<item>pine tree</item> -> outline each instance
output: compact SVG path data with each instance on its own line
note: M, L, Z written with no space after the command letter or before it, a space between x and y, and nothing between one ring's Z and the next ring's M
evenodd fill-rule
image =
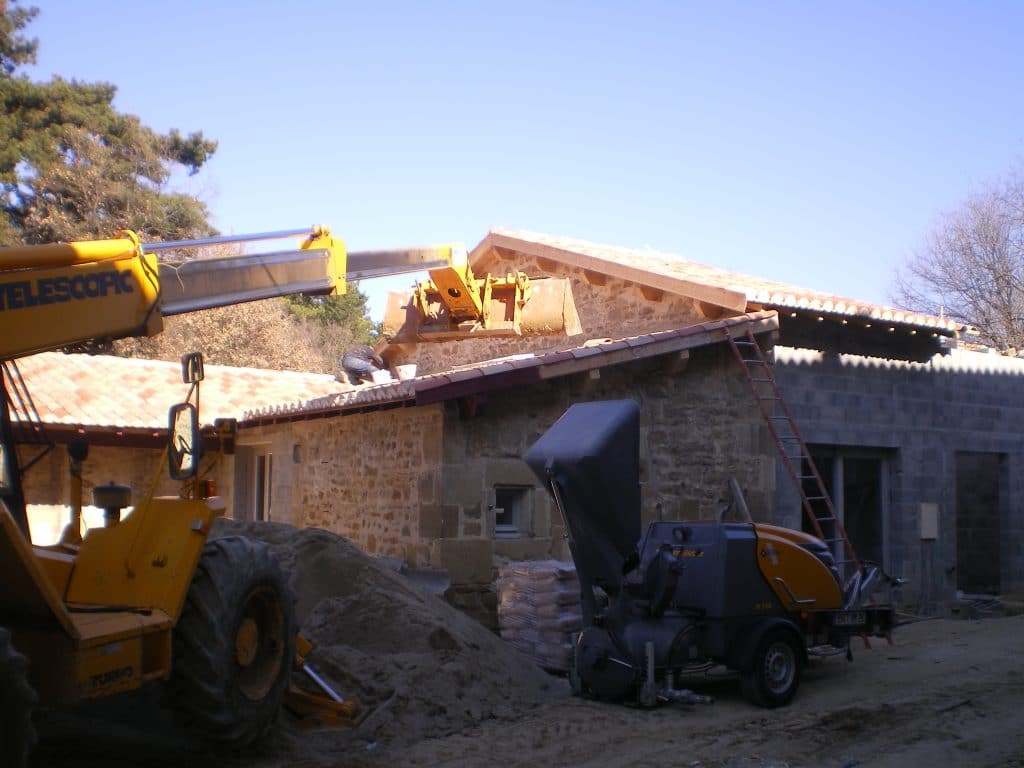
M179 166L193 175L215 151L217 144L197 132L184 136L176 130L161 135L143 124L137 116L118 112L112 105L117 87L108 83L88 83L56 77L47 82L33 82L21 69L36 62L37 40L26 37L25 29L39 11L0 0L0 165L0 201L4 215L0 221L0 245L27 244L113 237L123 228L135 230L146 239L180 239L213 233L205 205L192 197L168 191L167 184L172 171Z
M35 63L38 41L24 34L39 10L0 0L0 204L0 246L114 238L121 229L133 229L144 241L189 239L215 234L206 205L190 196L170 191L168 184L172 171L181 168L194 175L216 150L217 144L197 132L185 136L175 129L163 136L144 125L138 117L118 112L113 106L117 87L108 83L87 83L55 76L48 82L34 82L21 70ZM373 339L376 330L366 314L366 297L354 285L347 296L293 301L269 300L166 319L164 334L150 339L126 339L115 342L113 349L119 355L178 360L183 351L204 351L211 363L334 372L345 346Z

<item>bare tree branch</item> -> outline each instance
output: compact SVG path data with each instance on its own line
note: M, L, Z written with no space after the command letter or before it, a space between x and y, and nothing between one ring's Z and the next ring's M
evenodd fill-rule
M986 342L1002 350L1024 349L1024 175L1019 171L970 195L960 208L941 215L933 230L926 236L924 244L896 274L895 300L910 309L945 316L976 328Z

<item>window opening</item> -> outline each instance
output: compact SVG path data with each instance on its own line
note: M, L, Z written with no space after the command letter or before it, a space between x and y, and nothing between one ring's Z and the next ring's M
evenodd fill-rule
M494 520L496 537L511 537L520 535L523 531L527 518L530 487L508 486L495 486Z
M258 521L271 520L271 499L273 456L268 450L255 455L254 490L253 497L255 502L254 519Z

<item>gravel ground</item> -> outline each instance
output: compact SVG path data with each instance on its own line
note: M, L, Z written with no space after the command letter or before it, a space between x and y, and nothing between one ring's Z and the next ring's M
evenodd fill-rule
M788 766L1024 766L1024 733L1019 716L1024 704L1024 617L919 621L896 629L893 646L877 640L869 650L856 643L852 664L840 656L814 661L806 668L801 689L790 707L770 711L752 707L741 698L737 681L725 673L691 680L689 686L714 698L713 704L665 706L649 711L569 697L565 680L543 673L516 651L435 597L419 591L342 540L322 532L295 532L282 526L263 530L285 561L298 594L303 630L317 643L313 664L340 689L364 702L371 713L360 727L306 732L287 714L265 742L243 754L212 754L178 730L161 704L159 686L65 712L42 712L38 720L42 740L34 761L41 768L213 766L220 768L393 768L397 766L530 766L700 766L720 768L780 768Z

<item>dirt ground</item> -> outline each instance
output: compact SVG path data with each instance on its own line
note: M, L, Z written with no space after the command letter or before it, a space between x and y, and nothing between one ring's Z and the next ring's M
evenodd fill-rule
M515 722L488 722L461 734L423 742L399 755L364 755L336 765L367 766L638 766L700 766L710 768L782 768L786 766L895 766L1024 766L1024 730L1020 713L1024 702L1024 617L978 621L929 621L906 626L896 634L894 645L856 651L853 664L834 657L809 665L796 700L787 708L771 711L754 708L741 699L736 680L692 681L691 688L715 697L713 705L667 706L650 711L570 698L550 704Z
M243 754L217 754L190 740L160 705L160 687L82 707L71 713L45 712L39 717L40 745L33 763L41 768L213 766L220 768L393 768L397 766L653 766L687 766L715 768L781 768L785 766L1024 766L1024 617L919 621L897 628L892 646L878 640L870 650L855 643L853 663L836 656L810 663L794 703L780 710L760 710L742 700L736 679L720 672L686 681L693 690L714 697L712 704L666 705L651 711L570 697L566 680L543 673L511 647L434 597L405 584L398 575L377 567L349 544L318 532L295 535L279 529L266 534L292 570L292 581L308 598L299 606L320 655L314 657L323 675L368 705L369 716L359 727L307 732L286 714L265 742Z

